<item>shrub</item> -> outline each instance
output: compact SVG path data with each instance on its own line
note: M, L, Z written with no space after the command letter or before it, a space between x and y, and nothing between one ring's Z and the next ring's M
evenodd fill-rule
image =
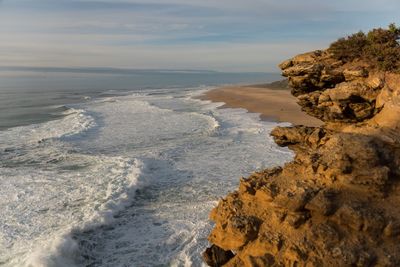
M338 59L346 62L351 61L362 56L363 49L367 43L367 39L365 34L361 31L357 33L347 37L348 38L341 38L335 42L331 44L330 49L333 54Z
M351 62L357 59L360 59L368 62L379 69L386 71L400 71L400 45L398 41L400 38L400 29L394 24L390 24L387 30L380 28L372 30L366 34L361 31L346 38L341 38L330 45L329 50L335 58L344 62Z

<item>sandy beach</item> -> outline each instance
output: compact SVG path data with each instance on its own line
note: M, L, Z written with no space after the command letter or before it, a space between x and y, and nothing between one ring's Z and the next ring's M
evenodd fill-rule
M296 98L291 95L289 89L271 89L267 87L253 85L255 86L227 86L208 91L203 96L199 97L204 100L209 100L215 102L223 102L226 104L222 107L237 108L243 108L248 110L249 112L260 113L261 118L265 120L274 120L280 122L289 122L295 125L319 126L323 123L316 118L312 117L301 111L300 107L296 103Z

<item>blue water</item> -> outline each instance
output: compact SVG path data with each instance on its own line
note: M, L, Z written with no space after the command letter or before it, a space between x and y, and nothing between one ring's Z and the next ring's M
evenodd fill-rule
M236 188L240 177L245 176L256 170L281 164L293 157L290 152L275 145L268 134L278 123L260 121L258 114L251 114L242 109L220 109L221 104L198 100L197 96L219 84L264 82L279 79L278 75L244 74L191 73L118 74L68 73L30 73L18 74L2 73L0 95L1 110L0 155L0 265L9 266L203 266L200 254L208 244L206 238L211 228L207 215L220 198Z
M62 106L67 104L84 102L93 98L128 92L141 92L148 89L197 87L202 86L212 86L224 84L254 83L278 80L281 75L268 73L233 73L182 71L117 70L113 69L62 69L30 68L21 70L0 68L0 130L12 127L42 122L51 119L59 118L66 109Z

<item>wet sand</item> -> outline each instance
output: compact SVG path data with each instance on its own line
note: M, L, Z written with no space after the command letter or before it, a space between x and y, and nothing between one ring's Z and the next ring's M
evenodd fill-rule
M300 106L296 104L296 98L291 95L289 89L269 89L268 87L253 85L255 86L228 86L210 90L200 97L200 99L213 101L214 102L224 102L225 104L222 108L242 108L246 109L250 112L256 113L260 113L260 117L264 120L283 122L289 122L295 125L317 126L322 124L321 121L302 112Z

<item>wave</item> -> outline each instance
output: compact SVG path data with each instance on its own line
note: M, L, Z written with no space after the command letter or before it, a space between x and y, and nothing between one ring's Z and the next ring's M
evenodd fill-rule
M130 164L127 170L123 171L125 174L124 181L117 181L115 184L111 183L107 186L106 193L103 197L106 201L100 205L97 211L90 216L86 221L74 222L76 224L55 233L50 237L46 237L46 241L42 239L35 242L37 244L21 263L22 266L29 267L65 267L78 266L84 260L82 257L83 253L82 248L78 243L75 237L77 233L81 233L90 231L98 227L103 227L107 225L111 225L114 221L114 216L129 205L130 205L137 189L141 187L145 182L140 177L144 166L142 161L136 159L128 163Z
M82 109L70 108L61 113L65 116L61 119L46 122L42 123L16 127L0 132L0 147L6 145L10 146L21 145L36 144L44 141L50 139L69 137L80 134L95 126L96 124L95 119Z
M63 112L64 118L34 125L16 127L0 132L0 179L1 185L0 192L4 198L0 203L4 217L0 219L1 229L0 244L0 262L4 262L7 266L27 266L31 267L50 266L73 266L81 260L81 250L74 237L76 232L84 232L99 226L112 224L115 214L131 203L136 189L142 184L139 180L143 164L139 159L119 156L93 155L78 152L70 141L82 139L84 133L98 125L95 117L86 110L70 108ZM13 225L12 221L20 221L27 225ZM11 249L2 250L7 247Z
M8 130L0 133L0 162L6 159L11 167L0 167L0 193L10 199L9 203L0 203L0 208L4 204L5 219L0 218L0 228L7 223L16 228L6 233L12 249L11 254L0 247L0 261L10 266L62 266L106 265L112 262L119 266L126 264L149 265L163 262L175 266L200 266L199 255L210 227L207 216L218 197L236 186L237 176L248 174L252 170L280 162L290 156L269 144L268 133L275 123L261 122L256 114L249 114L246 110L228 109L216 109L222 105L190 98L198 92L176 90L167 94L137 94L100 98L81 105L85 108L66 110L62 119ZM1 148L12 147L17 150L2 154ZM11 223L16 221L24 222L23 229ZM5 253L13 262L3 260Z

